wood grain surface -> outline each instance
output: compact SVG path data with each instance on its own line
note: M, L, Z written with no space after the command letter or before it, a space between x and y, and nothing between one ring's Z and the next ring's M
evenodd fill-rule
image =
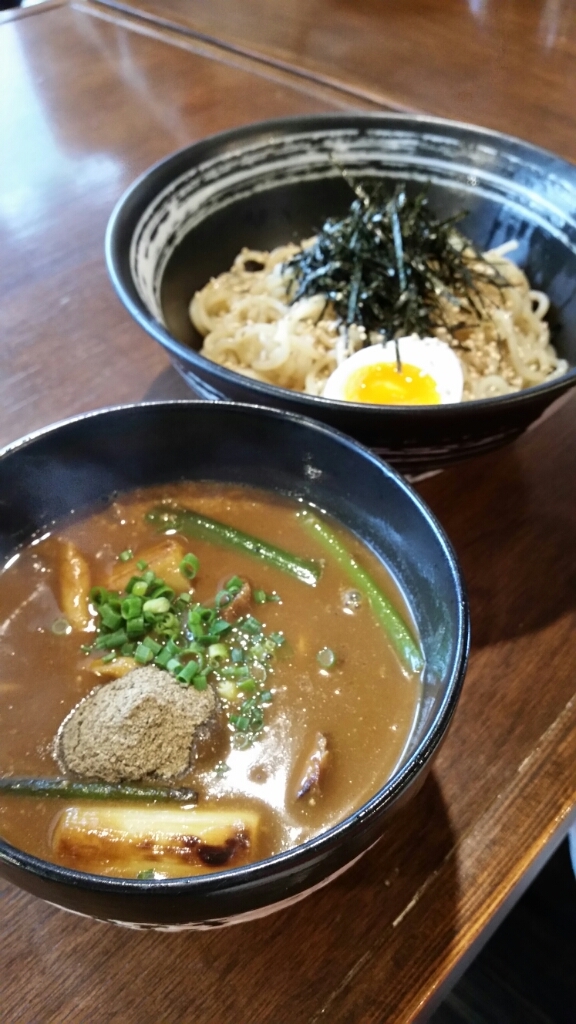
M576 69L576 8L572 0L401 0L256 0L111 0L103 2L220 42L223 46L249 53L280 66L292 67L312 80L345 83L358 97L374 99L400 109L410 108L484 125L520 136L576 159L576 107L574 102Z
M573 540L576 498L576 397L507 449L452 468L418 486L448 531L463 565L472 601L473 644L470 668L454 723L428 780L418 796L391 819L380 843L343 877L291 909L261 921L217 932L172 934L129 932L71 916L0 883L1 1024L184 1024L396 1024L423 1019L565 833L576 807L576 547ZM151 162L205 134L257 118L359 105L346 93L200 41L88 3L47 7L0 25L0 168L0 439L3 444L32 428L73 413L123 401L190 395L155 344L134 325L113 294L103 264L103 236L108 215L125 186ZM350 4L310 4L310 9L350 9ZM420 3L423 20L433 5ZM255 5L245 1L247 21Z
M0 444L52 420L91 408L147 397L168 362L161 349L130 320L113 293L104 264L103 245L107 221L117 199L139 173L160 158L211 133L251 120L293 114L349 109L357 104L348 95L323 88L303 92L298 81L288 85L285 74L267 70L241 57L216 62L202 45L134 24L135 32L100 11L74 6L24 8L21 18L0 26L0 73L5 76L5 87L0 90L1 155L0 160L0 335Z

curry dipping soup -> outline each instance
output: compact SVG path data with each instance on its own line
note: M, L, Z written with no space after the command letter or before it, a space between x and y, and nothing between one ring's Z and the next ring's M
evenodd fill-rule
M397 767L413 730L420 698L422 665L415 630L403 596L379 560L354 535L308 505L269 492L221 483L180 483L132 492L93 515L61 523L20 550L3 568L0 589L0 786L23 780L0 792L0 835L12 845L43 859L90 873L128 877L161 878L200 874L257 861L296 846L344 819L376 793ZM361 573L354 578L346 559Z

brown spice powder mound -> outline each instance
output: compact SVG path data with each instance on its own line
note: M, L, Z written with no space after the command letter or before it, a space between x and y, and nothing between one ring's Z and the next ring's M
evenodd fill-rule
M209 687L203 691L180 686L167 671L150 666L136 669L117 680L93 690L64 720L56 737L55 756L63 768L81 776L101 779L107 782L136 781L147 777L171 780L189 769L192 745L199 728L214 714L216 702L213 690Z

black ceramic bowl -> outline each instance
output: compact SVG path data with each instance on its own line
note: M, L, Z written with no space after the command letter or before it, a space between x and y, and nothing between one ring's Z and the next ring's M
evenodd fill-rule
M319 837L283 854L252 865L207 876L161 881L128 880L90 875L45 863L0 841L0 873L20 887L72 911L117 923L168 928L209 927L270 912L303 896L343 870L377 840L390 807L419 784L446 731L456 705L466 666L469 631L467 604L460 572L446 537L421 500L396 473L355 442L312 421L267 409L223 403L171 402L105 410L52 426L8 447L0 455L0 560L11 554L20 543L73 509L80 513L106 503L115 492L184 478L246 483L315 501L362 538L393 573L413 610L426 660L423 698L416 727L405 756L391 779L357 812Z
M253 402L308 415L347 432L403 470L431 468L496 447L517 436L576 381L576 168L546 151L498 133L440 119L399 115L338 114L286 119L254 124L206 139L167 158L141 176L118 203L109 223L106 244L107 263L116 291L136 321L166 348L177 370L203 396ZM321 399L254 381L219 366L197 354L202 341L187 317L192 293L228 267L243 246L265 249L312 235L327 216L344 214L352 195L331 157L352 172L404 182L415 191L428 184L431 206L442 216L468 210L462 228L483 250L516 238L521 245L513 256L525 270L533 286L550 294L554 345L572 367L566 377L511 395L487 400L432 407L383 407Z

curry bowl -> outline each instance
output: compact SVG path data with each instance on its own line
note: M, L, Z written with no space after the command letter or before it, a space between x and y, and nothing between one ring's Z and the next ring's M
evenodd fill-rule
M165 348L178 372L203 398L222 398L267 405L313 417L349 434L402 470L432 469L473 454L485 452L515 438L576 382L576 168L550 153L500 133L435 118L385 114L339 114L287 119L253 124L203 140L163 160L142 175L118 202L107 229L106 252L108 267L116 291L135 320ZM191 323L188 311L191 297L213 277L227 270L243 247L265 250L309 237L330 217L344 215L353 195L341 169L352 175L403 183L413 192L427 187L431 209L442 219L466 211L461 230L483 251L513 240L519 244L512 258L524 269L533 287L549 294L551 338L559 356L568 362L568 373L512 394L445 405L385 406L317 397L248 378L200 355L201 337Z
M90 413L41 430L7 447L0 455L0 486L4 499L0 507L0 552L5 565L35 537L38 545L54 524L72 515L79 524L87 514L105 510L122 495L146 487L164 488L179 481L206 482L217 491L228 485L257 488L321 510L357 538L390 575L410 612L425 665L408 740L392 772L357 809L300 844L252 863L185 877L116 877L50 861L0 839L0 874L18 886L64 909L121 925L169 929L206 928L248 920L290 905L343 871L377 841L389 811L419 787L450 724L464 679L469 645L469 616L463 581L455 556L443 531L419 497L396 472L351 439L316 422L275 410L224 402L181 401L116 408ZM34 707L46 715L45 705L28 701L27 730L33 730Z

